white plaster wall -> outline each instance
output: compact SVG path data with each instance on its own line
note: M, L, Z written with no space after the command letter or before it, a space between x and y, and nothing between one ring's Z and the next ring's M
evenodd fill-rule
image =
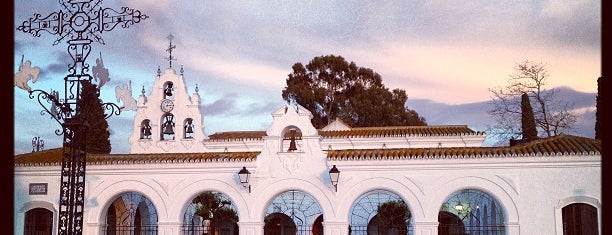
M503 204L504 216L508 224L507 234L560 234L558 222L561 208L569 203L585 200L601 210L601 156L561 156L553 157L478 159L371 160L367 161L330 161L323 170L320 165L304 165L299 171L319 172L315 174L282 175L258 180L256 162L232 162L179 164L175 163L136 165L88 166L87 177L85 223L84 234L99 234L109 203L122 193L132 191L141 193L151 200L157 209L160 234L180 234L183 214L190 200L199 193L210 190L222 192L231 199L239 214L241 234L263 235L263 219L267 205L277 195L288 190L300 190L313 196L319 203L324 215L327 234L345 234L352 205L359 196L371 190L384 189L396 193L406 201L414 217L415 234L437 234L437 211L448 195L460 189L472 188L487 192ZM27 210L38 206L47 207L57 214L59 167L17 167L15 177L15 232L23 231L23 215ZM238 182L237 173L245 165L255 176L251 194ZM34 183L49 182L49 193L45 195L27 195L27 186L30 182ZM326 176L330 164L336 164L341 173L337 193Z

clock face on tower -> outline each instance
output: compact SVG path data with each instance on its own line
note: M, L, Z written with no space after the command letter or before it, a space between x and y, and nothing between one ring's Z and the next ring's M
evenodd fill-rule
M173 101L168 99L163 99L161 103L161 110L164 112L169 112L173 110L174 106L174 105Z

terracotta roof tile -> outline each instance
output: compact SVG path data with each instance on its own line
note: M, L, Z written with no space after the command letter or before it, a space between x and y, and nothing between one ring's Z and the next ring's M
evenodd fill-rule
M324 131L319 128L318 132L321 137L329 139L332 138L360 138L383 137L423 136L444 136L467 135L475 135L484 134L484 132L478 132L471 129L466 125L441 125L437 126L400 126L378 127L362 127L353 128L350 130L336 130ZM220 132L210 135L208 141L223 141L246 140L250 139L255 140L260 140L267 135L265 131L233 131L231 132ZM302 135L298 131L298 136Z
M371 149L349 150L332 150L328 151L328 158L334 160L350 160L363 159L367 160L376 159L405 159L448 158L453 158L457 157L462 158L501 157L536 156L552 156L560 154L579 155L601 154L601 141L593 139L568 135L559 135L554 137L538 140L514 146L496 147L462 147L440 148L412 148L390 149Z
M436 135L440 136L459 135L470 135L483 134L467 127L467 125L441 125L439 126L404 126L382 127L371 127L353 128L349 130L319 131L319 134L324 138L338 138L371 137L391 137L414 136L429 136Z
M560 154L571 155L580 155L601 154L601 141L588 138L568 135L561 135L543 139L508 147L462 147L440 148L415 148L381 149L337 150L327 151L329 159L336 160L378 159L411 159L444 158L471 158L496 157L552 156ZM153 163L174 163L197 162L254 161L261 152L209 152L207 153L167 153L145 154L88 154L87 158L88 164L130 164ZM61 164L62 148L57 148L38 152L15 155L15 166L32 166L57 165Z
M131 164L154 163L174 163L197 162L220 162L243 161L253 161L261 152L209 152L207 153L166 153L144 154L87 154L87 163L91 165L104 164ZM62 148L49 150L32 153L17 155L14 162L16 166L35 165L57 165L61 164L61 158Z
M259 140L263 139L263 137L267 135L265 131L235 131L231 132L218 132L209 136L209 140L207 141L222 141L241 140L245 140L252 139L256 140L259 139Z

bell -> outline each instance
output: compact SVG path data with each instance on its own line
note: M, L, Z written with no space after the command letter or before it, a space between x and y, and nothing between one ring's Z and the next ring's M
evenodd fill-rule
M145 136L149 136L152 135L150 128L145 128L147 127L143 128L144 129L143 133Z
M290 143L288 151L293 151L297 150L296 144L295 141L296 140L295 133L296 131L294 130L289 131L291 132Z
M288 151L293 151L297 150L296 144L295 142L295 138L292 138L290 142L290 145Z
M170 135L174 134L173 128L172 125L168 124L166 125L165 126L163 132L163 134L167 134Z
M186 126L186 128L185 133L189 134L193 134L193 129L192 125L190 125Z
M172 96L172 87L173 87L171 83L167 85L165 89L165 95L168 96Z

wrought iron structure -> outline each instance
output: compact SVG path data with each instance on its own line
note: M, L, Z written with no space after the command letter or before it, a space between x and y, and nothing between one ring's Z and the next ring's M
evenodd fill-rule
M128 234L151 235L158 235L158 217L157 210L149 198L137 192L126 192L121 195L111 203L106 213L106 226L102 229L105 234Z
M267 207L265 214L264 234L294 234L298 235L317 234L322 234L322 222L323 214L319 202L311 195L302 191L294 190L290 190L282 193L275 197L271 203Z
M63 235L82 234L83 222L86 158L86 142L85 138L89 124L80 117L78 100L80 99L80 90L84 81L91 81L93 77L89 74L90 68L86 60L91 51L91 42L105 43L101 36L104 31L110 31L118 27L125 28L149 18L138 10L122 7L119 11L109 8L101 8L102 0L58 0L63 10L51 13L45 17L37 13L30 19L22 22L17 30L39 37L43 31L58 36L52 45L56 45L67 38L68 45L67 50L73 62L68 65L68 74L64 78L64 97L60 98L57 93L50 93L40 90L28 90L30 99L36 98L43 109L41 115L47 113L61 125L62 129L54 131L58 135L63 135L63 145L61 171L58 234ZM115 103L104 103L105 118L115 115L119 115L121 111Z
M42 138L38 137L34 137L32 140L32 148L33 146L32 152L36 152L40 151L44 149L44 140Z
M406 205L403 199L398 195L393 192L381 189L375 189L377 190L370 191L360 196L352 206L350 215L349 234L354 235L381 234L413 234L412 220L413 219L408 208L407 214L400 214L403 216L389 220L382 215L387 214L379 210L384 204L397 202Z

